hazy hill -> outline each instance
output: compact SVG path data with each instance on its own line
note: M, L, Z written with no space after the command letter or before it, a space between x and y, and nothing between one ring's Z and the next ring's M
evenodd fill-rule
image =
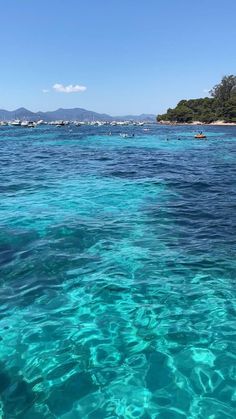
M33 119L36 114L22 107L13 111L1 110L0 111L0 119L3 120L22 119Z
M146 121L155 122L155 115L146 114L138 115L116 116L116 117L106 114L102 114L80 108L65 109L61 108L54 111L42 112L38 112L34 113L24 108L20 108L13 111L0 110L0 120L12 120L16 119L25 120L31 120L36 121L42 119L46 121L61 120L70 120L89 121L98 120L102 121L121 120L125 120Z

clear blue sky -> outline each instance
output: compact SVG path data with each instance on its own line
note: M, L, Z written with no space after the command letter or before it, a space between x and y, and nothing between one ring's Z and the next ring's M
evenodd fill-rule
M116 115L131 113L158 113L175 104L182 98L194 98L206 95L205 90L210 88L221 79L224 74L236 74L236 55L235 51L236 31L236 0L105 0L2 0L0 18L1 59L0 74L0 108L13 109L23 106L33 110L51 110L60 107L81 107L92 110ZM73 85L81 85L87 88L85 92L67 93L59 92L51 87L57 83L64 86Z

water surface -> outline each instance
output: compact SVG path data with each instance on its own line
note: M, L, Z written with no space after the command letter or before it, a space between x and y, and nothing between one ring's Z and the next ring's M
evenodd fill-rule
M154 419L209 418L213 419L234 418L236 409L236 338L235 244L236 228L236 127L205 127L208 139L204 141L194 140L195 128L146 126L138 128L117 128L105 127L40 127L33 129L0 127L0 267L1 271L0 302L0 417L26 419L54 418L67 419L98 419L131 418ZM125 139L120 137L120 131L134 133L136 137Z

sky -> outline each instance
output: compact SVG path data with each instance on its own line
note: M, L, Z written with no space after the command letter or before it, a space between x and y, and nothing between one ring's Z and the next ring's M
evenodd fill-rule
M90 110L117 115L165 112L167 108L175 106L179 100L206 96L208 90L221 80L225 74L236 74L236 55L235 51L236 31L236 0L82 0L0 0L0 37L1 41L0 56L0 108L12 110L23 106L33 111L80 107Z

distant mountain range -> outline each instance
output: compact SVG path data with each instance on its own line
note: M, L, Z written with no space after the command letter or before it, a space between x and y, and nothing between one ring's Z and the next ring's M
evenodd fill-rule
M54 111L42 112L32 112L24 108L19 108L14 111L0 110L0 120L8 121L17 119L34 121L43 120L48 122L56 120L67 120L72 121L76 120L81 121L91 121L95 120L104 121L110 121L114 120L119 121L127 120L140 121L154 122L157 116L150 114L133 115L117 116L113 116L106 114L102 114L80 108L65 109L61 108Z

